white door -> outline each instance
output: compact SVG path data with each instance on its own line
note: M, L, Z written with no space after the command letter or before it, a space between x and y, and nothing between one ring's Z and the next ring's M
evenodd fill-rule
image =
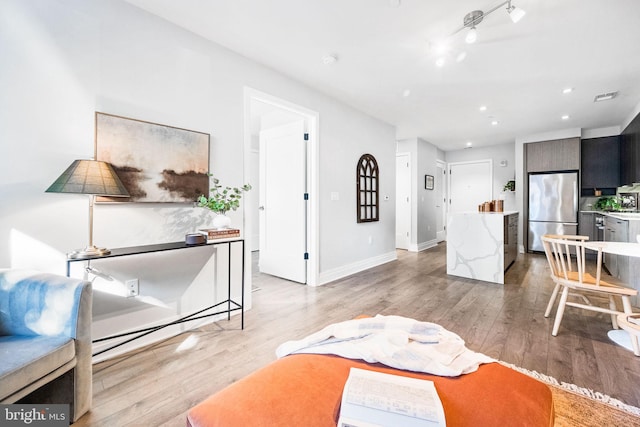
M396 248L403 249L409 249L410 242L411 222L411 178L410 155L406 153L396 155Z
M305 127L304 120L260 131L260 245L259 266L260 272L276 276L300 283L306 283L306 202L304 196L306 192L306 142L304 138Z
M492 200L492 159L475 161L454 163L449 163L449 211L453 212L478 211L478 205L484 202Z
M446 214L447 210L446 199L446 178L445 180L446 172L446 164L443 162L437 161L436 166L436 175L434 179L434 186L436 207L435 211L436 215L436 238L437 242L441 242L445 240L446 236Z

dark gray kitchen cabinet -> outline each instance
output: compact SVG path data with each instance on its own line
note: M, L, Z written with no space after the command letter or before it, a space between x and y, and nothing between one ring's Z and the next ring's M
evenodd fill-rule
M590 241L596 240L595 229L595 212L581 212L579 216L579 235L588 236Z
M615 195L617 187L622 184L620 180L621 161L619 136L612 136L599 138L583 139L581 142L581 196L593 196L596 188L602 191L602 195Z
M620 137L620 141L621 175L620 174L621 184L625 185L640 181L640 115L638 115L624 130Z
M580 169L580 138L575 138L563 139L531 143L525 144L526 150L526 172L544 172L568 170L576 170Z

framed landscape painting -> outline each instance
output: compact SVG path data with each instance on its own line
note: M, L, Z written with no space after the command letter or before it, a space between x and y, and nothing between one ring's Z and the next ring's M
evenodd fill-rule
M95 159L110 163L130 194L130 198L117 198L99 197L96 201L109 202L189 203L195 201L199 195L209 195L209 150L210 138L209 134L98 112L95 115Z

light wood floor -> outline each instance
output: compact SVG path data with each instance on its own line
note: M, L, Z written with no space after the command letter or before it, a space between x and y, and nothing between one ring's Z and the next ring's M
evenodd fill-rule
M552 376L559 380L602 392L635 406L640 406L640 358L609 341L606 335L611 326L608 316L568 307L557 338L550 335L554 316L544 319L543 313L552 289L545 258L541 255L519 254L517 262L507 272L505 286L448 276L445 271L445 245L418 253L398 252L398 260L317 288L300 285L264 275L254 274L253 309L245 314L245 330L240 330L239 316L197 329L135 353L94 365L94 398L92 411L80 419L74 426L184 426L188 409L227 385L274 360L274 350L282 342L303 337L331 323L349 319L360 314L395 314L438 323L460 335L471 349L522 367ZM194 342L195 346L181 351L178 346Z

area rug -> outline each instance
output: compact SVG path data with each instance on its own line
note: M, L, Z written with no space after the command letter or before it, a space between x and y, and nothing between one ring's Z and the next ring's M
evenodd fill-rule
M554 378L534 371L527 370L505 362L499 362L504 365L541 381L549 385L553 395L555 414L555 427L576 427L595 426L599 427L636 426L640 427L640 408L632 406L602 393L568 383L560 382Z

